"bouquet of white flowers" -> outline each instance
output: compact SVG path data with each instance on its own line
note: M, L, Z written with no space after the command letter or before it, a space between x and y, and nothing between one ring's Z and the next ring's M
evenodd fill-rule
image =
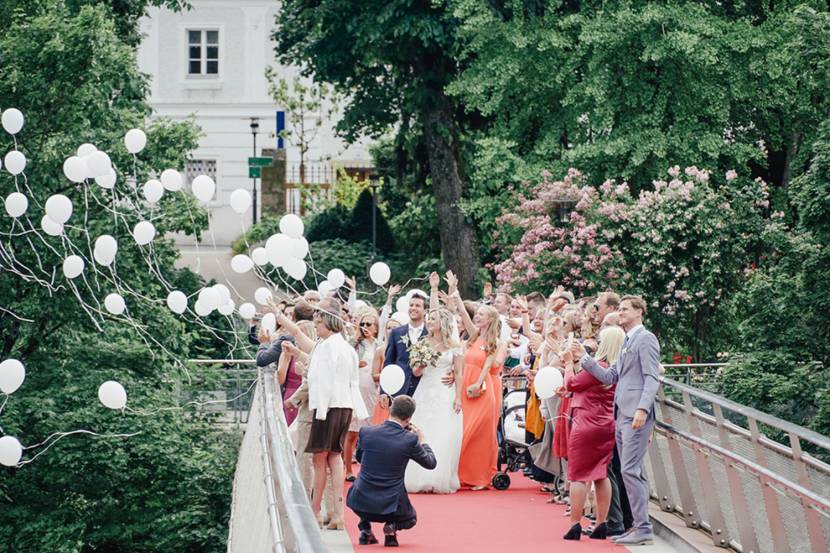
M440 357L440 353L434 349L427 339L422 339L406 347L409 355L409 361L410 367L424 367L434 365Z

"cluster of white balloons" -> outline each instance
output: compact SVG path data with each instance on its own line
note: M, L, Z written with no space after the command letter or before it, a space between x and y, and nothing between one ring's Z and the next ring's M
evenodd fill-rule
M25 379L25 367L19 360L10 358L0 362L0 392L8 395L13 393L19 389ZM0 465L9 466L16 466L22 456L23 449L21 444L15 437L9 436L4 436L0 438Z
M97 149L95 145L85 143L78 148L76 154L67 158L63 165L63 172L66 178L75 183L81 183L88 179L94 179L102 188L109 189L114 187L117 177L110 158L106 152Z
M209 315L214 311L217 311L223 315L231 315L234 311L236 307L235 302L232 300L229 288L223 284L216 284L209 287L205 287L200 290L194 309L197 314L202 317Z

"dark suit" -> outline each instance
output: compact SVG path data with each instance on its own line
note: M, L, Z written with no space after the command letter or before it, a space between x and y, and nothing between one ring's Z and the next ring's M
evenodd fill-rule
M393 522L399 530L409 529L416 524L417 514L408 497L404 482L406 468L410 459L430 471L436 467L436 459L430 447L426 444L419 444L417 436L412 432L405 430L396 422L389 420L380 425L360 428L356 456L361 465L359 476L348 492L347 504L360 518L359 530L371 532L370 522Z
M391 330L385 353L384 362L384 366L394 364L400 366L403 370L405 376L405 380L401 390L394 394L390 394L393 398L403 394L412 396L421 378L412 375L412 370L409 364L409 356L406 344L403 341L404 337L409 337L409 324ZM419 337L422 339L428 335L425 324Z

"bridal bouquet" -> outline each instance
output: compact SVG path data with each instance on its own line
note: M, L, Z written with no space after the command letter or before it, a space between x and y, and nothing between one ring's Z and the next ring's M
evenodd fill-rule
M434 365L439 359L441 354L430 345L429 341L425 339L422 339L417 342L408 346L407 349L409 356L409 363L411 367L424 367Z

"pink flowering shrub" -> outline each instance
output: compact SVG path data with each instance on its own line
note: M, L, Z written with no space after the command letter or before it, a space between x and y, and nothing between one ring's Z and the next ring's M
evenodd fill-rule
M596 188L587 185L584 177L573 168L562 181L551 181L547 174L499 218L504 239L498 244L503 257L494 266L501 288L518 292L537 290L548 292L561 283L579 295L592 295L609 287L621 292L641 294L649 303L649 319L656 328L671 334L677 344L699 343L710 327L710 320L721 300L742 286L744 269L754 261L753 253L767 222L763 215L769 201L767 185L760 180L752 181L731 171L722 180L702 168L676 166L669 169L667 177L654 180L651 188L633 199L626 184L608 181ZM558 221L556 206L565 199L574 202L568 223Z
M496 221L501 228L496 247L509 255L493 266L502 289L507 291L524 292L532 290L549 290L560 283L577 293L589 294L606 288L627 283L629 276L624 269L625 262L620 251L612 246L616 233L614 226L605 224L610 220L621 220L624 215L624 205L617 197L627 194L627 190L604 188L599 191L584 184L585 178L573 168L561 181L551 181L549 173L543 172L541 181L516 198L516 206L504 212ZM559 205L565 201L572 207L567 225L559 221Z

